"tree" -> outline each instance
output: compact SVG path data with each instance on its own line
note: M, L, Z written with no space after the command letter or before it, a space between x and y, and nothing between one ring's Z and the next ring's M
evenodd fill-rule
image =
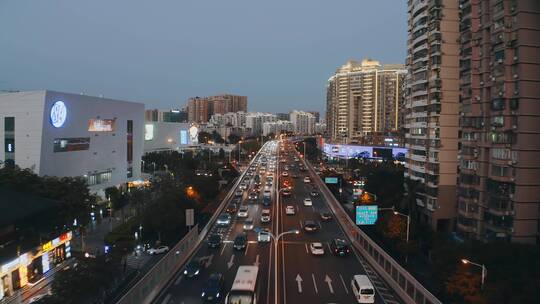
M212 134L213 141L218 144L222 144L226 142L225 141L221 135L216 131L213 131Z
M446 283L446 292L450 295L457 301L461 303L487 303L486 299L480 294L480 290L481 278L478 274L474 274L466 270L461 266L453 275L449 277Z
M55 278L52 284L52 295L62 303L87 303L89 299L96 299L108 289L113 282L112 278L118 273L119 265L113 262L113 260L107 260L103 255L96 258L86 258L78 260L77 265L69 269L60 271L56 273Z
M241 139L241 137L235 134L231 133L228 137L228 140L229 144L237 144Z
M198 142L201 143L208 143L208 142L212 137L213 136L209 133L204 131L200 131L198 134Z

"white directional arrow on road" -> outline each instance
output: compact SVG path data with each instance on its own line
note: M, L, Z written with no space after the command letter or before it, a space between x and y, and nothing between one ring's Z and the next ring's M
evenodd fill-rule
M214 255L213 253L212 255L208 256L207 260L205 264L205 268L207 268L211 265Z
M298 292L301 293L302 293L302 281L303 281L300 275L298 273L295 279L297 283L298 288Z
M229 269L233 266L234 262L233 262L235 255L233 254L230 259L230 260L227 264L228 269Z
M254 267L255 266L259 267L260 264L259 259L259 255L256 255L256 259L254 263Z
M324 281L327 282L329 289L331 294L334 294L333 286L332 285L332 281L331 279L327 274Z

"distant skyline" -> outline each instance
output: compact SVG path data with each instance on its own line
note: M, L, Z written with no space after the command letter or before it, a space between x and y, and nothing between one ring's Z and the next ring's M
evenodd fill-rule
M404 63L406 52L406 2L392 0L370 1L321 1L307 0L258 2L246 0L212 1L189 0L185 1L166 0L157 2L128 0L110 1L51 1L7 0L0 3L0 90L30 90L47 89L99 96L146 103L147 108L176 108L185 106L189 97L214 95L228 93L248 96L249 111L286 112L296 109L324 112L326 101L326 81L338 67L350 59L372 58L384 63Z

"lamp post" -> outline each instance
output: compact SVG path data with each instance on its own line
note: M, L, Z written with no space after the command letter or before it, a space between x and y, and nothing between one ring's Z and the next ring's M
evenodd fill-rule
M279 302L277 301L278 295L278 288L277 290L278 282L277 284L278 270L277 258L278 256L278 244L281 237L288 234L298 234L301 232L297 229L293 229L280 233L276 238L269 230L268 233L273 240L274 242L274 253L275 257L274 266L274 278L275 286L274 290L275 292L274 296L275 302Z
M141 159L142 165L141 172L143 172L144 174L145 168L145 161Z
M484 264L479 264L471 261L467 259L463 259L460 261L464 264L470 264L481 268L481 290L483 290L483 286L487 275L487 269Z
M394 215L398 215L403 216L407 218L407 229L406 240L407 244L409 242L410 224L410 216L399 212L394 209L393 211Z
M241 151L241 146L242 140L239 140L238 143L238 162L240 165Z

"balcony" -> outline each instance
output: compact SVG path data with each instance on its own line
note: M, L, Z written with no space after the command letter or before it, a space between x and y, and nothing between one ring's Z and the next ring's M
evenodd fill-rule
M463 224L458 221L457 224L457 226L458 230L463 232L470 233L475 233L477 230L477 228L472 226L468 226Z

